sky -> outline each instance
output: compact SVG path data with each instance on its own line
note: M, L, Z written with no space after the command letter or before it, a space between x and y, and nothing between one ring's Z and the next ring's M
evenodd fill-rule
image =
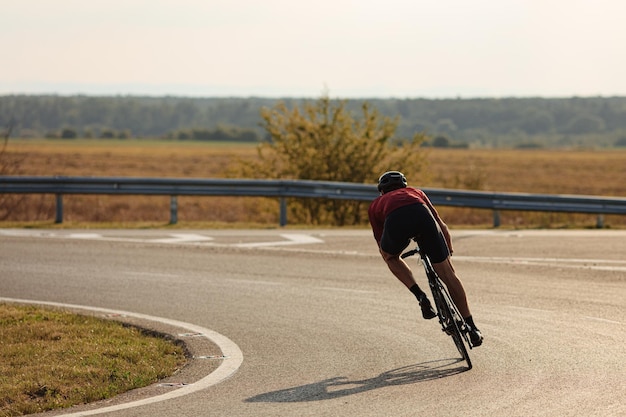
M626 96L626 0L613 0L263 0L0 0L0 94L125 95L212 97L318 97L322 95L345 98L441 98Z

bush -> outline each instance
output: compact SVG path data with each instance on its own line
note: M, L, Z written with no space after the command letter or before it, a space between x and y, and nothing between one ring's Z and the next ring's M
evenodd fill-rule
M63 139L74 139L78 137L77 131L75 129L69 128L65 128L63 129L62 130L60 136Z
M424 165L423 151L419 147L426 137L418 134L410 140L394 138L397 120L383 117L366 102L362 105L360 117L356 119L347 111L345 101L331 101L328 96L324 96L314 103L306 102L301 109L296 106L291 110L281 101L273 108L261 109L262 124L268 133L268 140L258 147L260 162L249 165L244 171L247 176L284 179L302 179L362 183L374 183L381 173L388 170L401 170L408 174L415 174L421 171ZM315 199L301 199L290 202L291 218L303 223L346 225L363 223L367 217L364 202Z

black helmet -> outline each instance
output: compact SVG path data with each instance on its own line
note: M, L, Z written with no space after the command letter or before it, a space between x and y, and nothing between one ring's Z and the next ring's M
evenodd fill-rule
M379 192L386 193L393 190L406 187L407 183L406 177L401 172L397 171L388 171L381 175L378 181L378 188Z

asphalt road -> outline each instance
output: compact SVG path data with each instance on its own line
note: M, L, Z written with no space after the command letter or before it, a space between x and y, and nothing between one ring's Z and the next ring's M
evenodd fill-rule
M435 321L422 320L414 297L386 270L368 230L198 230L194 231L132 230L0 230L0 297L72 304L159 317L204 328L231 341L241 354L226 379L179 397L105 413L112 416L618 416L626 416L626 231L453 231L454 263L465 285L476 322L486 336L483 346L469 351L475 368L466 372L451 339L443 334ZM422 271L410 260L421 284L426 285Z

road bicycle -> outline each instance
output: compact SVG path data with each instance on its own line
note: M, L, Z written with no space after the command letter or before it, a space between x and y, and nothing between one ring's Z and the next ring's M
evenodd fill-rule
M417 247L401 255L403 259L414 255L419 254L418 264L422 264L424 268L432 294L437 313L438 319L443 331L453 339L457 349L463 359L467 363L468 369L472 369L472 365L466 345L472 349L468 333L468 326L459 311L449 294L444 284L436 273L428 256L423 252Z

